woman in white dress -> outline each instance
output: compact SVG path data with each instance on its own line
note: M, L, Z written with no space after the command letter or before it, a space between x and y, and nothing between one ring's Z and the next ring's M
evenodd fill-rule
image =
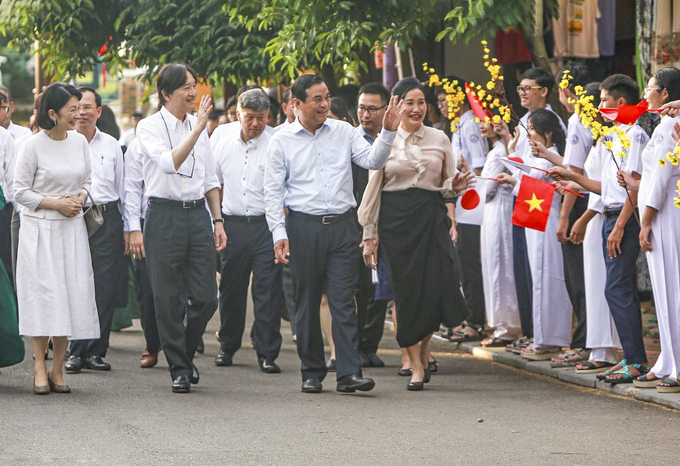
M82 210L91 181L90 157L87 140L74 130L80 94L72 85L55 83L47 87L41 97L36 123L44 130L28 138L17 159L14 177L15 200L22 205L22 223L17 262L17 291L19 311L19 331L23 335L32 337L35 357L34 394L46 394L51 392L70 393L70 388L63 380L62 363L69 339L96 339L101 335L94 295L94 283L87 232ZM50 336L54 347L53 364L48 374L44 356Z
M511 218L514 206L511 186L507 184L500 184L494 181L487 181L486 203L481 231L481 258L487 325L494 329L494 335L482 341L482 346L491 347L503 347L520 337L521 327L514 279ZM487 178L493 178L502 173L510 172L498 158L507 156L505 145L496 134L491 123L480 122L481 136L492 141L493 147L489 152L481 176Z
M565 283L562 250L556 236L560 215L560 195L555 191L545 232L526 228L527 249L533 284L533 300L534 342L522 350L522 357L532 360L549 360L560 353L561 347L569 346L571 339L571 305ZM534 111L529 119L528 133L535 159L533 167L547 170L554 165L547 158L559 160L564 152L565 135L558 118L553 112L541 109ZM515 185L515 190L518 190L521 180L506 174L500 174L497 178L501 181ZM547 173L534 169L528 176L546 181L552 181Z

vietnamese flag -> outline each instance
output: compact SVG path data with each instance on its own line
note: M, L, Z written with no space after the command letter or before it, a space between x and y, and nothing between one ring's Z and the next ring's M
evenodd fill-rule
M555 186L547 182L525 175L521 177L520 186L513 213L512 220L512 224L518 226L545 232L555 191Z

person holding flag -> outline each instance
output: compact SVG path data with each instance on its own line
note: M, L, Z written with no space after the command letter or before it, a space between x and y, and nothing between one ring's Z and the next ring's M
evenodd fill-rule
M481 175L487 179L485 206L481 231L481 255L487 325L495 330L492 336L482 341L482 346L491 347L503 347L520 337L521 327L514 276L513 261L512 227L510 220L512 216L513 204L512 186L508 184L499 184L494 178L502 173L509 174L509 169L500 161L499 157L507 157L506 147L493 130L493 123L482 121L480 125L481 135L494 146L488 153Z
M407 386L407 390L422 390L429 379L427 354L430 338L442 322L449 326L462 321L469 311L461 291L453 245L457 238L453 204L446 200L466 187L473 174L455 174L452 149L445 133L422 125L427 109L424 88L416 78L405 78L397 83L392 92L393 96L398 96L403 111L400 125L389 157L383 169L372 172L358 214L358 219L363 228L364 259L368 267L376 268L378 234L388 262L397 310L397 341L401 347L407 349L411 362L412 376Z
M548 360L560 353L561 347L569 345L571 338L571 308L564 277L563 258L560 243L555 240L559 217L560 207L559 196L552 185L545 182L549 177L547 170L553 165L545 158L536 158L533 168L528 175L518 178L502 173L496 177L502 183L509 183L515 186L517 197L513 219L513 225L525 227L529 264L533 281L532 291L532 314L534 326L534 342L522 350L522 357L532 360ZM557 154L563 154L565 145L565 134L560 125L559 118L553 112L543 109L537 109L531 115L528 122L529 145L534 148L534 156L540 157L543 148Z

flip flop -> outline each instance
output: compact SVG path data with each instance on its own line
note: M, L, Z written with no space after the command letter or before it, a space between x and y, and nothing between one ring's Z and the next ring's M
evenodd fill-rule
M649 378L651 373L647 373L638 377L633 381L633 385L638 388L653 388L657 387L657 384L661 381L659 378L655 377L652 379Z
M494 337L494 338L483 340L481 345L484 347L490 348L495 347L506 347L506 345L512 341L502 339L500 338ZM487 342L489 343L484 343Z
M602 380L602 381L606 380L606 377L611 375L613 370L609 369L605 371L605 372L597 374L596 377L598 380ZM627 365L627 361L628 360L624 359L612 367L616 367L614 366L619 365L622 367L626 365Z
M643 375L652 368L649 366L643 367L642 364L628 364L623 366L621 370L615 371L610 375L623 375L623 378L611 379L605 379L605 383L613 384L631 383L638 377L630 373L630 368L631 366L637 369Z
M662 393L676 393L680 392L680 383L677 381L670 378L667 378L660 381L670 386L662 386L656 385L657 392Z
M601 362L605 365L601 366L597 366L594 361L587 361L579 364L588 368L586 369L575 369L575 372L581 374L596 373L600 373L608 370L615 365L613 363L605 362Z

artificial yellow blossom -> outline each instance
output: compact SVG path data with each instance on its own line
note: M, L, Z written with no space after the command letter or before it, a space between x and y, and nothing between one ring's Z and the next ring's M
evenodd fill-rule
M488 45L488 44L487 40L483 40L485 39L481 40L481 44L484 46Z
M604 142L605 146L608 150L612 150L613 146L613 141L609 140L608 140Z
M501 122L501 116L499 115L494 115L493 119L493 123L496 124L500 124Z
M661 159L659 159L658 162L660 166L665 167L667 164L665 160Z

